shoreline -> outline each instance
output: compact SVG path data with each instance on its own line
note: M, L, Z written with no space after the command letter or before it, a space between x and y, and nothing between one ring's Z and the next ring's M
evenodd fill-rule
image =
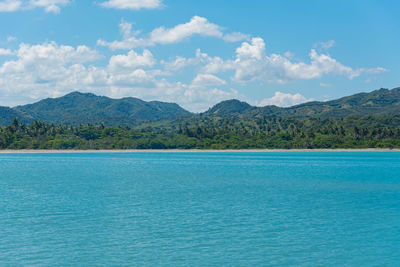
M24 150L0 150L0 154L21 154L49 153L49 154L53 153L57 154L66 153L215 153L238 152L256 152L260 153L265 152L271 153L276 152L391 152L399 152L400 149L373 148L359 149L344 149L338 148L340 149L226 149L216 150L212 149L208 150L192 149L143 149L111 150L51 150L53 149L45 150L34 150L30 149Z

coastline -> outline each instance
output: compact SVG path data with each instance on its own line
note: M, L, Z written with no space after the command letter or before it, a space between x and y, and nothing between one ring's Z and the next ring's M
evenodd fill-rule
M364 149L226 149L216 150L212 149L208 150L192 149L138 149L116 150L51 150L53 149L45 150L33 150L29 149L25 150L0 150L0 154L16 154L23 153L27 154L44 153L53 153L57 154L66 153L215 153L238 152L266 152L270 153L277 152L390 152L390 151L399 153L400 149L372 148L368 148Z

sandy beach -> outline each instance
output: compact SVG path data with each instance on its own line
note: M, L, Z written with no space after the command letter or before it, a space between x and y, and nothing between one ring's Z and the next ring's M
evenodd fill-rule
M241 149L233 150L235 149L217 150L209 150L187 149L188 150L180 149L139 149L129 150L131 149L123 150L28 150L0 150L0 154L15 153L198 153L217 152L215 153L238 152L369 152L367 151L374 152L396 151L400 151L400 149L390 149L370 148L365 149Z

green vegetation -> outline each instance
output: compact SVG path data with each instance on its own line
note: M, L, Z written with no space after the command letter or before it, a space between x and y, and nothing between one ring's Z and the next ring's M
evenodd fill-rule
M331 101L323 102L311 102L286 108L274 106L255 107L243 102L236 100L223 101L201 114L192 114L176 104L153 101L148 102L135 98L114 99L87 93L74 92L62 97L45 99L36 103L12 108L0 107L0 125L7 125L12 123L13 118L17 118L24 123L29 124L37 120L48 123L67 125L94 124L98 125L102 123L107 126L127 126L134 127L142 124L178 120L189 117L197 118L203 116L229 118L233 117L245 120L251 120L258 118L274 116L284 118L292 118L305 119L314 117L324 119L330 118L341 119L353 114L362 116L367 115L380 116L400 114L400 87L391 90L385 89L376 90L369 93L361 93Z
M27 125L16 119L9 125L5 127L0 127L0 149L168 149L235 149L268 148L278 149L309 148L400 148L400 115L382 116L378 117L350 115L343 119L319 119L311 118L307 119L271 117L256 118L252 120L245 120L234 117L227 118L213 117L203 115L198 117L132 128L128 126L112 127L106 127L102 124L98 125L88 125L70 126L49 124L37 121Z
M245 119L263 116L274 116L286 118L294 117L299 118L304 118L317 117L322 119L331 118L340 119L353 114L361 115L369 115L380 116L396 114L400 114L400 88L395 88L391 90L385 89L376 90L369 93L361 93L326 102L320 102L314 101L286 108L282 108L274 106L257 107L251 106L244 102L233 100L224 101L216 105L204 114L222 117L229 117L233 116Z
M74 92L59 98L50 98L42 100L36 103L12 108L0 107L0 125L6 125L11 123L13 118L17 117L21 121L27 123L31 123L37 120L49 123L68 125L90 124L98 124L103 123L109 126L113 126L128 125L132 126L140 124L165 120L172 120L190 115L191 113L185 110L175 103L169 103L154 101L147 102L139 99L130 97L119 99L114 99L87 93Z
M7 125L0 128L0 149L195 149L246 149L257 148L286 149L299 148L400 148L400 87L390 90L382 89L367 93L358 94L327 102L311 102L287 108L273 106L255 107L237 100L223 101L202 114L192 114L176 104L153 101L147 102L134 98L114 99L76 92L59 98L43 100L33 104L12 108L0 107L0 125Z

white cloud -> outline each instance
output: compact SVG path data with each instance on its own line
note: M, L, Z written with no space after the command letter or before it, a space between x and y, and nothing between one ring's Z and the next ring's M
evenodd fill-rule
M9 49L0 48L0 56L11 55L13 55L13 52Z
M10 59L0 63L0 105L11 106L35 101L42 98L60 96L72 91L91 92L112 97L134 96L147 100L155 100L175 102L192 111L203 111L220 101L233 98L246 99L242 94L230 88L235 81L246 85L249 81L276 82L285 82L297 80L317 79L325 75L340 75L351 79L363 74L375 75L387 70L380 68L362 68L356 69L342 64L328 54L311 50L309 62L295 61L293 55L267 54L265 42L262 38L255 38L243 43L234 51L233 57L226 59L216 56L210 56L197 48L194 58L186 58L179 56L170 61L156 60L150 50L146 49L141 51L131 50L110 56L106 61L96 61L102 57L97 51L86 46L68 46L50 42L37 45L21 44L16 51L0 47L0 55L13 55ZM276 92L274 96L260 101L257 105L267 105L290 106L311 100L299 94L291 94ZM137 37L140 33L132 29L132 24L123 21L120 25L121 34L125 40L132 38L141 42L146 40ZM174 37L168 37L168 43L189 36L187 25L181 29L179 25L170 29L163 29L162 32L171 32ZM179 80L177 71L188 67L193 67L193 80L185 83ZM221 72L227 72L223 77L229 76L229 81L218 77Z
M320 86L323 87L332 87L333 85L329 83L320 83Z
M0 67L0 84L1 92L4 97L2 105L9 105L16 103L22 99L36 99L45 96L51 96L58 95L74 88L79 82L77 77L83 76L86 70L83 64L96 60L100 57L97 52L85 46L81 46L75 47L59 45L53 42L37 45L21 44L19 48L15 53L17 59L4 62Z
M136 37L140 34L140 31L132 31L132 24L125 21L122 21L119 25L120 32L122 36L122 41L118 41L108 42L101 39L98 40L97 43L100 46L106 46L110 48L111 50L115 50L122 49L122 50L131 49L139 47L151 46L153 44L149 43L149 41L142 38L140 38Z
M328 40L330 41L323 42L319 42L315 44L314 45L313 47L317 49L321 49L326 51L328 50L335 45L335 41L333 40Z
M232 89L228 91L223 90L216 88L197 90L199 89L190 88L185 90L183 96L185 100L182 104L183 107L189 110L197 112L201 112L205 111L214 105L224 100L241 98L242 97L237 91Z
M75 47L55 44L55 42L51 42L38 45L21 44L15 54L18 58L16 60L6 61L0 68L0 75L21 73L22 74L36 74L45 75L50 77L53 72L60 72L67 67L74 65L81 64L97 60L101 57L96 51L91 49L86 46L79 46ZM41 70L47 70L42 73Z
M177 43L189 38L194 35L197 35L222 39L228 42L238 42L249 38L249 36L238 32L225 34L222 27L219 26L210 22L205 18L197 16L193 16L189 22L177 25L171 28L159 27L150 32L147 37L139 37L141 32L139 31L132 32L132 24L122 21L119 26L122 37L122 41L114 41L110 42L100 39L96 43L101 46L106 46L113 50L120 49L131 49L139 47L147 47L159 44L170 44Z
M223 80L211 74L198 74L192 82L191 86L196 87L208 87L225 85L227 84L226 81Z
M102 6L107 8L124 9L136 10L143 9L153 9L162 7L162 0L109 0L100 4Z
M109 62L109 67L114 70L121 69L130 69L140 67L151 67L155 65L156 64L156 60L154 58L152 54L149 50L145 49L142 55L140 55L134 51L133 50L129 51L127 55L116 55L112 56Z
M162 61L162 63L168 71L169 70L175 71L189 66L193 66L202 65L200 72L203 73L216 73L234 69L234 68L229 60L225 61L219 57L210 57L208 54L204 53L199 49L197 48L196 53L194 58L186 58L178 56L172 61Z
M212 105L222 100L235 97L239 94L234 90L221 90L216 86L227 86L225 81L211 74L200 74L189 85L178 81L169 81L164 78L165 73L155 68L157 63L149 49L139 53L132 50L125 54L111 56L105 66L92 65L101 57L98 52L85 46L76 47L60 45L53 42L36 45L21 44L19 48L15 53L16 59L5 61L0 67L0 105L11 106L33 102L46 97L58 97L73 91L91 92L116 98L130 96L138 97L147 100L155 100L175 102L192 111L204 111Z
M245 34L238 32L232 32L234 33L225 34L223 38L225 41L230 42L239 42L244 40L248 40L250 37L250 35Z
M28 10L36 8L43 8L46 12L50 13L54 13L56 14L60 13L60 6L64 6L69 4L71 0L31 0L27 1L15 0L7 0L0 2L0 12L13 12L21 10Z
M203 36L209 36L213 37L222 38L223 34L221 30L221 27L215 24L211 23L205 18L197 16L194 16L188 23L180 24L172 28L168 29L164 27L160 27L153 30L150 34L150 40L155 43L165 44L176 43L195 34Z
M150 40L155 43L164 44L168 44L175 43L179 42L196 34L202 36L214 37L222 39L229 42L236 42L244 40L249 38L249 36L238 32L231 33L225 34L222 27L213 23L209 22L206 18L198 16L193 16L189 22L182 24L176 25L175 27L171 28L160 27L153 30L150 34Z
M238 60L249 59L255 59L259 60L263 58L265 54L265 43L263 39L261 38L253 38L250 45L248 42L241 43L243 44L240 47L236 49L236 52Z
M294 55L292 52L288 51L284 53L284 56L290 59L291 59L295 56Z
M369 74L378 74L390 71L386 69L381 67L377 67L375 68L362 68L361 67L360 72L363 72Z
M233 60L226 60L218 59L210 60L204 68L205 72L216 73L230 70L234 70L233 80L242 83L250 81L259 80L282 83L295 80L304 80L320 78L324 75L340 75L352 79L359 76L364 73L369 74L379 74L388 70L380 67L376 68L366 68L354 69L339 62L327 54L318 54L315 49L311 49L310 55L310 63L292 61L288 56L292 57L292 54L281 55L277 54L266 55L265 43L263 39L259 38L252 38L251 42L243 42L241 46L236 49L236 58Z
M284 93L277 91L274 95L273 97L264 99L258 103L257 102L257 106L261 106L274 105L281 107L286 107L295 105L311 101L314 99L308 99L299 93L295 94Z
M60 13L60 6L63 6L68 4L71 2L68 0L30 0L30 6L33 7L37 7L44 8L46 12L50 13L54 13L56 14Z
M17 38L13 36L8 36L7 38L7 42L12 42L17 40Z
M22 1L14 0L5 0L0 2L0 12L13 12L19 10L22 6Z
M107 83L112 86L114 87L114 95L116 87L120 87L122 88L126 87L131 88L139 87L144 88L148 88L148 89L154 86L154 84L155 80L153 75L143 69L136 69L132 71L127 73L117 72L108 72L108 78Z
M181 69L187 66L189 62L188 62L189 60L183 57L179 56L177 56L174 61L169 61L161 60L161 64L163 64L166 70L171 71L176 71Z

